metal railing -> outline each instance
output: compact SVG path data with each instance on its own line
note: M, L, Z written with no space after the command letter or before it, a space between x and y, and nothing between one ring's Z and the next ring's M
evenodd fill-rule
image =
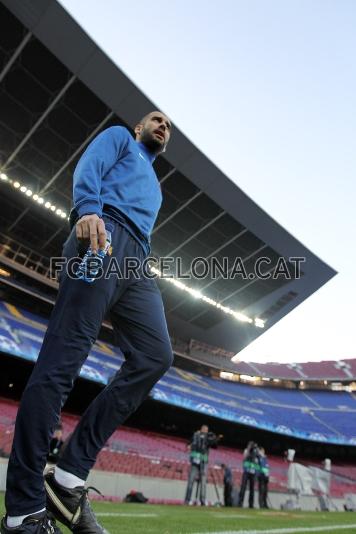
M50 265L50 259L36 252L30 248L5 235L5 234L0 233L0 258L6 258L29 270L45 277L51 280Z

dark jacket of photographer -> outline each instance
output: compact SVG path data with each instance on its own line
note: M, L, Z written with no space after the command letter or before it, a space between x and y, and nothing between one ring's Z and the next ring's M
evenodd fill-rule
M196 431L193 435L190 445L190 459L191 463L198 464L202 463L207 464L208 462L209 448L216 448L218 444L218 437L212 432L205 433L200 431Z
M243 469L243 471L250 474L254 474L258 473L259 469L259 456L257 446L251 446L244 450Z

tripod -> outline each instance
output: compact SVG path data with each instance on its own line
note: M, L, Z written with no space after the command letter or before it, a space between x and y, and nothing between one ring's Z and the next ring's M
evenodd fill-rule
M204 473L205 466L204 462L200 462L197 482L196 489L195 503L196 505L199 503L204 506L206 502L202 502L202 493L201 495L202 487L202 477ZM200 493L200 498L199 495L199 491Z
M195 504L197 504L200 500L200 504L202 505L206 504L201 502L201 497L199 500L199 491L201 487L202 479L202 475L204 471L205 466L202 462L199 467L199 478L198 478L196 487ZM216 482L215 476L213 472L212 473L212 477L216 495L217 496L217 500L215 504L215 506L222 506L222 502L221 501L220 496Z
M219 506L218 507L222 506L222 504L219 493L218 488L217 486L214 472L212 470L212 477L215 490L217 498L217 503L216 501L215 506Z

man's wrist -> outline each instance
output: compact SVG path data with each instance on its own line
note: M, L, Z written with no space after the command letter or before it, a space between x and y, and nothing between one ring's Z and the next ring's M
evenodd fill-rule
M77 205L76 209L80 219L81 218L86 215L95 214L99 216L97 217L102 217L102 212L100 204L98 204L98 202L94 200L85 200L87 201L83 201L78 207Z
M95 212L86 212L88 213L84 213L80 215L79 220L86 216L93 215L97 215L99 219L100 218L102 217Z

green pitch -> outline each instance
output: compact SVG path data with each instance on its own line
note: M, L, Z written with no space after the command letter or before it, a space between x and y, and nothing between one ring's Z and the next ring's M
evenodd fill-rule
M92 504L100 521L110 534L206 534L210 533L233 534L254 534L259 531L268 534L305 534L312 532L342 534L356 534L356 513L286 512L276 511L250 510L235 508L230 509L220 508L207 508L176 506L163 506L144 504L117 504L100 502ZM4 499L3 493L0 497L0 507L2 514L4 511ZM63 533L69 533L67 529L63 528Z

